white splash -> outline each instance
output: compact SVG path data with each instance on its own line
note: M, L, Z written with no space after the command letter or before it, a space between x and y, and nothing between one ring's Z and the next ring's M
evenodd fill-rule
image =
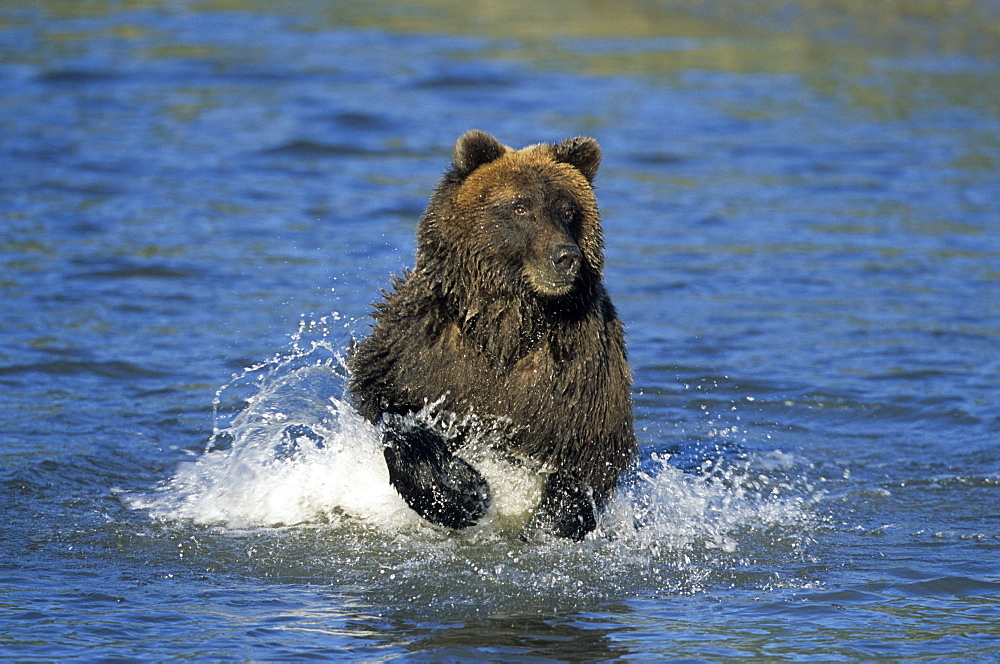
M206 451L192 460L181 463L172 478L151 495L135 497L131 503L160 518L239 528L288 525L333 521L347 515L392 528L416 519L389 484L377 431L352 408L345 397L347 372L340 344L332 340L330 326L340 318L336 314L316 321L302 321L288 352L246 370L218 391L215 403L217 426ZM228 423L222 424L225 401L244 402ZM244 393L242 400L233 393Z
M208 451L179 465L173 477L151 494L132 498L133 506L162 519L217 525L234 529L352 521L370 524L385 533L440 531L417 517L390 486L378 431L354 410L346 398L347 372L342 350L347 344L330 341L329 319L302 324L289 352L245 371L218 392L217 413L235 392L244 392L244 405L226 424L217 423ZM693 548L731 553L739 549L741 533L788 527L801 529L811 520L809 490L761 478L776 465L786 470L796 464L795 458L777 452L761 458L755 467L743 466L712 477L683 472L669 465L669 455L653 455L645 470L634 473L609 505L591 539L624 542L625 549L685 551ZM473 537L515 537L540 494L539 475L476 450L463 453L485 476L493 490L494 504Z

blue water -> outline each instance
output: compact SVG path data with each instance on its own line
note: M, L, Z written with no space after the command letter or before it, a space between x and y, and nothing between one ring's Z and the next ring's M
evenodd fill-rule
M566 12L542 3L375 2L352 8L312 3L112 3L5 2L0 16L0 658L23 660L307 659L573 661L627 659L993 659L1000 648L1000 66L993 39L1000 7L981 1L963 15L905 12L868 21L864 3L842 3L845 15L766 4L759 15L726 3L599 2ZM504 510L516 513L519 478L493 467L501 509L479 527L455 535L420 522L388 487L375 433L344 402L343 349L366 329L370 303L413 258L415 224L459 134L483 128L514 146L592 134L605 150L597 182L607 241L607 283L628 332L642 458L590 539L520 543L504 525Z

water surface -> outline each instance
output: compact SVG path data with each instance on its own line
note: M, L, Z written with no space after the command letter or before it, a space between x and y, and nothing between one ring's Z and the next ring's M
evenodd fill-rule
M348 9L316 3L109 3L7 2L0 11L0 410L0 535L0 645L10 658L559 660L761 657L777 659L991 659L1000 645L1000 419L997 415L1000 319L1000 120L997 4L983 1L957 11L901 2L873 17L867 3L804 3L794 12L777 3L596 2L569 13L541 3L376 2ZM459 134L475 126L514 146L584 134L600 140L605 159L597 181L607 240L607 282L628 332L642 458L593 536L582 543L517 541L500 515L457 535L417 520L387 486L374 432L344 403L343 349L368 325L369 304L413 258L415 224Z

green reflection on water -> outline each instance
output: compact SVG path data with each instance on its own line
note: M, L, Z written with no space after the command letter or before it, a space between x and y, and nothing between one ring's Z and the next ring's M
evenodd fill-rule
M315 17L325 26L369 27L400 31L475 34L532 41L544 41L574 37L611 37L652 38L678 36L707 39L720 36L759 40L774 50L773 59L776 64L792 43L796 52L807 52L809 45L823 39L848 49L860 47L875 53L901 55L934 52L969 55L989 61L1000 56L1000 6L989 0L802 0L758 0L752 3L733 0L594 0L569 4L548 0L378 0L362 3L286 0L194 0L184 4L162 0L13 0L11 7L39 7L55 19L124 13L133 10L195 11L272 13ZM730 54L719 59L721 63L742 67L743 60Z
M928 103L981 108L1000 118L1000 98L991 92L1000 89L1000 4L986 0L780 0L762 0L753 3L721 0L595 0L570 4L540 0L376 0L364 3L278 0L194 0L185 4L153 0L64 0L46 1L14 0L10 7L38 9L54 19L125 14L134 10L170 12L255 13L288 16L302 33L348 27L422 33L485 36L489 45L469 45L466 56L526 61L535 66L587 74L665 77L676 84L681 74L692 71L796 75L821 93L835 96L884 120L905 118ZM148 29L129 25L126 20L111 31L122 44L136 45L135 56L153 59L189 57L223 62L256 57L251 43L239 53L222 53L215 45L150 42ZM81 28L79 33L49 34L44 38L56 52L72 52L74 41L107 35L108 27ZM983 158L971 154L966 167L981 168Z

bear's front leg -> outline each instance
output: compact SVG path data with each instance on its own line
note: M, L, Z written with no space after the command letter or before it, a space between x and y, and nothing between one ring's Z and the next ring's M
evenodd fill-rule
M542 496L531 521L524 532L529 534L539 529L549 532L557 536L579 541L596 528L596 505L590 489L571 474L556 472L549 476L542 491Z
M451 528L459 529L474 525L485 513L492 502L489 485L478 471L468 463L450 452L442 436L423 423L404 423L399 416L386 416L382 425L385 459L388 467L390 482L408 505L424 518L433 523Z

